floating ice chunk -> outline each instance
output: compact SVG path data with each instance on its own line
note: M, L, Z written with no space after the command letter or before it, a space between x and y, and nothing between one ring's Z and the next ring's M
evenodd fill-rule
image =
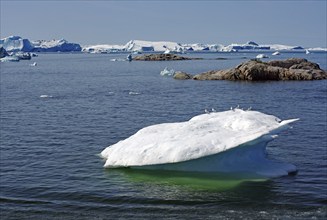
M108 147L101 152L101 156L106 159L105 167L111 168L118 167L130 167L138 169L157 169L187 171L212 172L247 172L268 177L286 175L297 170L294 165L279 163L267 160L265 157L265 148L268 142L275 138L275 134L288 127L288 124L299 119L294 119L282 121L274 116L255 111L244 111L240 109L234 109L223 112L213 112L196 116L185 122L158 124L143 128L130 137Z
M116 58L112 59L109 60L113 62L118 61L128 61L126 59Z
M166 66L165 69L160 72L160 75L163 76L170 76L174 75L175 71L172 69L169 70Z
M267 58L269 58L267 55L263 54L259 54L255 57L258 59Z
M140 93L139 92L135 92L131 91L130 90L129 95L140 95Z
M276 55L280 55L280 52L278 51L275 52L271 54L275 56Z
M164 51L164 54L171 54L173 52L171 50L167 49Z
M37 63L35 62L31 64L29 65L31 66L37 66Z
M41 95L40 98L52 98L54 96L48 95Z
M8 56L1 58L0 61L3 62L18 62L20 59L18 57L14 56Z

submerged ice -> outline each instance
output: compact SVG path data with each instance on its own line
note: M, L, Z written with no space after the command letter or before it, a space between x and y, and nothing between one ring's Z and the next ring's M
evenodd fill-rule
M234 109L229 111L219 112L212 112L208 114L202 114L194 117L188 121L182 122L158 124L143 128L130 137L108 147L101 152L101 156L106 159L105 166L109 168L122 167L129 167L139 169L155 169L185 171L208 172L219 172L234 173L243 172L261 176L270 177L281 176L297 170L294 165L267 160L266 156L265 149L268 142L274 139L280 131L289 127L288 124L299 119L281 120L273 115L269 115L256 111L246 111L239 109Z

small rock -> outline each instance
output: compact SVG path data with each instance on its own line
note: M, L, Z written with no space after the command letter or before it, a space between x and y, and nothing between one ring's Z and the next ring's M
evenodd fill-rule
M183 80L192 79L193 77L192 75L184 72L178 71L176 71L173 77L174 79Z

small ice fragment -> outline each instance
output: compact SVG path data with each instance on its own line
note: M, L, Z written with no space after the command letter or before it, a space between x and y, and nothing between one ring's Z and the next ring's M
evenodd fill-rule
M160 75L163 76L171 76L176 72L172 69L169 70L166 66L165 69L160 72Z
M255 57L258 59L267 58L269 58L267 55L263 54L259 54Z
M52 98L54 96L48 95L41 95L40 98Z
M141 93L137 92L130 91L129 94L130 95L139 95Z

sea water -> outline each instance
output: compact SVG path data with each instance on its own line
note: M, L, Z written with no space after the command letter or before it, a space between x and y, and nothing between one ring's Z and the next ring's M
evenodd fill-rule
M160 218L177 219L222 219L226 218L265 219L326 219L327 189L327 81L248 82L175 80L170 77L161 76L160 72L166 67L194 74L210 70L230 68L255 57L258 53L227 53L189 54L185 56L201 57L205 60L154 62L112 62L126 57L126 54L40 54L32 60L0 64L1 77L0 166L0 219L102 219L125 218L148 219ZM222 112L237 105L277 116L282 119L301 118L292 127L267 146L267 158L294 164L298 169L298 174L267 180L194 173L146 171L126 169L103 169L104 162L98 155L104 148L130 136L143 127L160 123L185 121L212 108ZM323 69L327 69L327 53L284 53L265 60L302 57L319 64ZM29 66L36 61L38 66Z

